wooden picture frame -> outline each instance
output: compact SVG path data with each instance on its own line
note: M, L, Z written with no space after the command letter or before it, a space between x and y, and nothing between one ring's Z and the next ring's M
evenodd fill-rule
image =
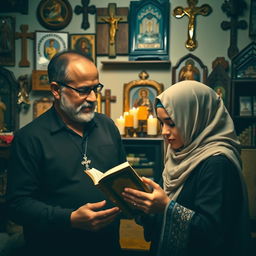
M9 1L1 1L1 5L0 12L6 13L7 12L16 12L24 14L28 14L28 0L13 0Z
M48 74L46 70L33 70L32 73L32 90L37 91L50 91L50 85L48 79Z
M19 86L17 81L14 76L13 72L7 69L0 66L0 127L1 125L0 130L4 132L12 132L18 129L19 125L19 112L18 114L19 107L17 102L18 98L18 90Z
M33 106L33 119L37 118L38 117L52 107L53 103L53 100L52 99L47 97L44 97L34 101Z
M169 17L170 3L166 1L161 3L157 1L149 0L142 1L131 1L130 5L129 20L129 60L169 60Z
M47 67L50 60L56 53L68 49L68 32L52 32L36 31L35 42L35 69L38 70L47 70Z
M42 26L50 30L59 30L65 28L70 22L72 18L72 8L68 0L41 0L41 1L38 6L37 10L37 14L38 20Z
M173 67L172 72L172 84L184 80L195 80L204 83L206 83L207 75L208 71L207 66L204 65L200 59L192 54L187 54L178 61L177 65Z
M230 110L231 88L231 80L228 74L229 63L225 59L224 57L217 57L212 63L212 67L213 67L212 71L207 78L206 84L210 87L222 98L225 105L228 110Z
M73 50L74 50L82 54L90 59L96 64L96 48L95 50L96 45L95 38L96 40L96 35L94 34L70 34L70 49Z
M0 61L0 65L7 66L14 66L15 64L15 18L10 16L0 16L0 37L1 41L0 48L0 57L1 55Z
M124 83L123 96L123 112L127 112L133 107L136 100L140 95L143 89L144 90L148 92L148 96L150 103L150 105L153 104L156 96L163 92L164 87L162 83L159 83L153 80L148 80L149 74L145 71L143 71L139 74L140 80L134 80L128 83Z

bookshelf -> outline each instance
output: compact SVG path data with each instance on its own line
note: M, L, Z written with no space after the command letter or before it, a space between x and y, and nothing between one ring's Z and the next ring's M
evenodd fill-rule
M164 145L162 137L144 137L128 138L124 137L122 139L125 149L128 161L134 168L139 174L139 175L151 178L155 181L158 182L161 178L162 173L164 164Z
M253 42L246 47L237 55L236 55L232 61L232 71L231 94L231 113L239 139L243 148L256 148L256 43Z

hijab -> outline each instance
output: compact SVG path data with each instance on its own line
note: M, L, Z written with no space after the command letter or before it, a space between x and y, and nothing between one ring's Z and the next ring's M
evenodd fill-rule
M163 173L164 188L169 197L173 200L176 200L186 180L190 174L202 161L211 156L220 154L225 155L241 172L240 148L240 144L236 135L233 122L224 104L222 99L218 96L216 92L209 87L199 82L191 80L186 80L172 85L157 97L157 101L161 103L179 131L184 142L184 146L178 150L174 150L168 144L165 159L165 167Z

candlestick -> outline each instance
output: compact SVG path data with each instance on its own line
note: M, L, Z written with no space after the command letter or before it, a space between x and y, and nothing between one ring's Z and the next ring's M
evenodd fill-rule
M138 119L139 120L147 120L148 116L148 107L146 106L140 106L138 109L138 115L137 113Z
M133 127L134 119L133 114L132 116L129 112L127 115L126 113L124 117L125 121L125 127Z
M150 135L157 135L157 119L155 118L151 115L150 115L147 121L147 134Z
M125 133L125 121L123 117L124 116L120 116L120 118L117 118L116 121L116 126L118 127L120 134L120 135L124 135Z

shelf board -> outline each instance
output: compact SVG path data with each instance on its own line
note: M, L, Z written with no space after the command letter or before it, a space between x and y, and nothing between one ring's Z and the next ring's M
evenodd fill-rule
M143 64L162 64L169 65L171 64L170 60L142 60L138 61L102 61L100 62L104 65L126 65Z

